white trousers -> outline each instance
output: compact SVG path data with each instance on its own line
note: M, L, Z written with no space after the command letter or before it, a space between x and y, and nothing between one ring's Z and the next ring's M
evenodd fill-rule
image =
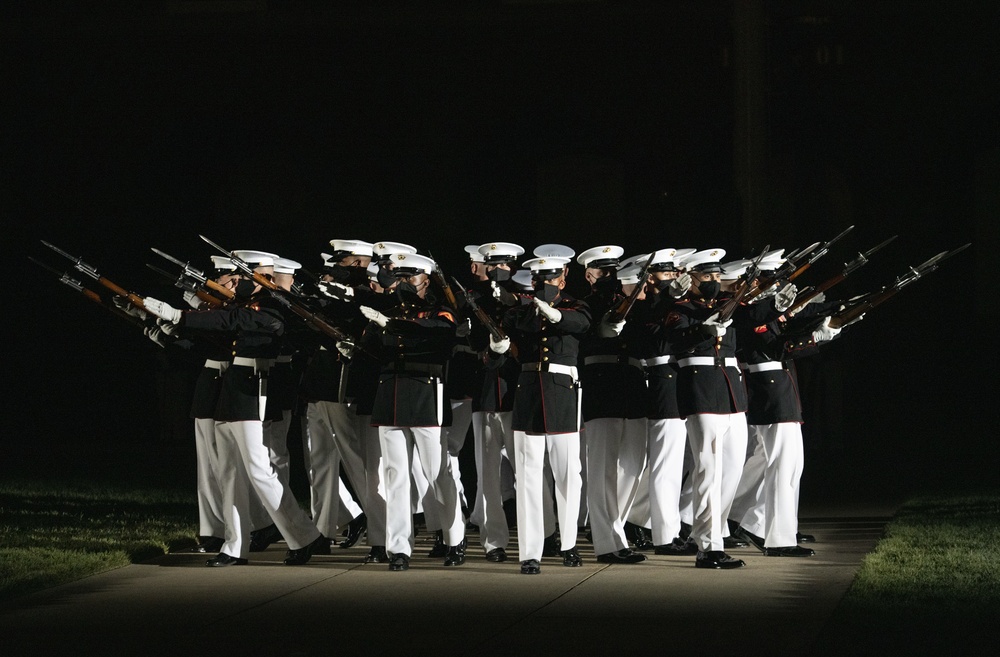
M685 454L687 450L687 428L684 420L677 418L653 419L648 421L649 437L648 446L649 506L652 540L655 545L667 545L680 533L680 498L683 479Z
M218 477L219 463L215 432L215 420L208 418L195 418L194 424L197 464L197 497L199 513L199 535L205 537L224 537L225 521L223 515L223 499Z
M645 462L646 422L644 418L629 420L618 418L600 418L586 422L587 450L587 492L590 523L595 553L599 555L618 551L629 547L624 531L625 518L635 499L641 472Z
M694 462L692 475L694 515L692 526L692 537L702 551L724 551L723 540L727 533L726 521L739 483L747 445L747 429L745 413L727 414L698 414L689 416L686 421L688 438Z
M452 422L451 426L442 428L445 438L452 472L461 505L465 508L469 507L465 494L464 487L462 483L459 459L459 455L465 443L470 425L472 421L472 399L462 399L460 400L451 400Z
M385 489L381 474L382 470L381 447L377 427L370 426L371 416L358 416L359 426L359 434L361 438L366 478L365 483L366 492L365 496L368 502L368 506L365 510L368 519L366 532L368 546L384 546L386 541L386 510Z
M414 537L411 506L411 471L414 460L414 450L422 472L430 484L430 494L424 498L425 505L434 505L436 517L441 519L445 542L451 546L458 545L464 538L465 525L447 456L447 450L440 427L398 427L380 426L378 430L383 462L383 478L386 494L386 549L390 553L412 555Z
M745 463L742 476L729 517L752 533L764 537L766 547L786 547L797 545L798 523L797 519L800 482L804 464L804 451L800 424L795 421L763 425L750 425L750 431L755 440L756 446L754 453Z
M221 551L233 557L247 558L249 551L250 524L244 516L249 503L250 486L291 549L300 549L318 538L320 533L299 506L290 489L281 482L271 462L268 449L264 443L263 425L260 421L216 422L216 432L221 461L228 464L219 475L225 501L224 514L226 525L225 543Z
M290 459L287 438L292 419L292 410L282 410L282 421L264 421L263 425L265 436L265 443L268 447L271 461L275 468L279 478L285 486L289 486L290 476Z
M521 431L514 431L514 465L517 478L517 500L519 547L519 557L521 561L541 558L546 535L544 515L545 460L547 455L554 481L556 510L561 531L561 549L566 550L575 547L582 486L579 433L551 434L527 434Z
M503 508L502 455L506 446L513 450L513 432L511 428L512 412L476 412L472 415L478 483L475 506L479 513L478 518L473 513L473 522L478 521L481 545L487 552L497 548L506 548L509 543L509 530Z
M347 404L326 401L308 402L306 413L306 430L304 436L304 450L308 480L310 485L312 517L318 529L328 537L336 536L338 527L343 526L361 512L357 504L340 483L340 467L343 455L339 446L357 441L349 437L356 434L356 417ZM355 460L353 455L345 461L345 470L348 463ZM342 504L344 496L349 499L349 503ZM340 509L345 508L350 513L342 513ZM341 439L335 438L340 433Z

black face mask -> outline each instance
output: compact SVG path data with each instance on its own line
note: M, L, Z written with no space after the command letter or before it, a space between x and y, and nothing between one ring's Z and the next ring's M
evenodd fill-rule
M423 301L418 294L417 288L411 283L405 281L401 281L396 284L395 291L397 297L401 302L409 304L419 304Z
M656 280L655 287L659 293L665 292L669 287L673 279L665 279L663 280Z
M487 272L487 279L494 282L503 282L511 279L512 272L509 270L500 268L496 268Z
M618 281L615 275L609 275L596 280L593 285L595 291L604 294L610 294L617 290L618 286Z
M244 278L240 278L234 290L235 298L238 300L243 301L248 299L253 295L256 285L252 280Z
M380 265L376 277L377 283L383 288L387 289L393 286L396 280L388 268Z
M329 270L335 282L351 286L357 286L367 283L367 269L359 267L347 267L335 265Z
M719 293L721 289L721 283L718 281L713 281L703 281L698 283L698 294L706 300L714 299Z
M560 290L557 285L551 285L547 284L542 281L533 282L534 294L535 298L547 303L550 303L558 297Z

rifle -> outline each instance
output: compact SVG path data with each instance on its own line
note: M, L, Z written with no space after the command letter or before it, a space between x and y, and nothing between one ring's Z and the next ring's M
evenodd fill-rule
M835 328L840 328L850 323L872 309L888 300L905 287L926 275L938 269L942 262L969 247L971 242L950 251L945 251L935 255L917 267L910 267L909 271L897 278L892 285L885 287L882 291L868 295L856 304L831 316L830 327Z
M201 300L214 307L220 307L225 303L199 287L197 283L185 276L183 272L176 278L169 273L153 265L147 263L147 267L158 274L162 277L172 281L173 285L178 288L187 291L192 292Z
M824 243L816 243L807 248L786 257L785 262L773 276L759 283L756 289L746 298L748 302L783 279L793 281L808 269L818 260L829 252L830 247L850 232L855 227L851 225L835 237ZM803 264L798 264L804 260Z
M59 281L83 295L87 299L99 305L112 314L140 328L145 328L145 324L138 318L128 314L115 307L105 304L103 299L95 292L83 286L82 282L69 276L68 272L60 272L56 269L28 255L29 260L60 277Z
M155 248L150 248L154 253L178 265L182 268L182 277L188 277L194 279L200 284L223 295L227 301L235 298L235 293L231 290L217 283L208 277L204 272L193 267L187 262L183 262L164 252Z
M86 263L80 258L72 255L62 250L48 242L41 240L43 244L70 260L74 263L74 268L92 278L116 294L126 298L136 307L144 310L143 299L134 293L129 292L98 273L94 267Z
M788 309L787 313L791 315L795 314L798 310L810 302L815 297L843 281L847 277L865 265L873 254L887 245L899 236L895 235L864 253L859 253L857 258L845 264L844 270L839 274L829 279L805 294L800 293L792 307Z
M503 330L496 324L486 311L481 308L475 301L470 292L464 288L458 280L453 278L455 284L464 296L468 304L472 309L479 320L489 332L492 337L494 342L499 342L507 337Z
M268 277L253 270L248 263L204 236L200 235L203 240L230 258L231 262L244 274L251 277L254 282L271 292L271 296L284 306L300 317L310 326L337 341L342 341L355 345L355 340L350 336L331 324L307 307L289 298L290 294L276 284Z
M653 258L652 252L647 258L643 267L639 275L638 282L630 294L621 301L611 310L610 321L616 323L623 321L634 305L639 295L645 287L650 266Z
M719 309L718 318L719 323L729 320L746 297L753 280L756 278L759 264L770 249L770 245L766 245L758 256L747 269L743 282L739 290Z
M437 261L428 250L428 255L434 263L434 268L431 275L437 283L441 286L448 304L458 313L459 309L456 297L445 277L441 268Z

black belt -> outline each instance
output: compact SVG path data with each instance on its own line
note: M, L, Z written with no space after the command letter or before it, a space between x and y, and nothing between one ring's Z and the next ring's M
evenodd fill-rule
M415 363L395 363L390 366L390 371L397 374L421 374L441 378L443 375L443 366L435 364Z

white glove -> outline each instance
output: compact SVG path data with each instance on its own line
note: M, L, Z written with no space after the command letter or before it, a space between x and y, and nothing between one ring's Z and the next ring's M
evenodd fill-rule
M607 312L601 320L598 326L597 332L599 337L606 338L612 338L620 335L626 322L623 320L616 322L611 322L611 312Z
M163 334L167 336L171 336L175 333L178 328L177 325L173 324L172 322L161 319L157 319L156 324L158 328Z
M810 304L815 303L823 303L825 300L825 293L819 292L814 296L807 301L805 305L790 314L792 317Z
M163 302L150 297L146 297L143 302L146 310L155 316L175 324L179 323L182 317L183 313L179 310Z
M353 357L356 350L356 345L349 341L342 340L336 342L336 348L344 357L349 359Z
M500 299L502 295L502 291L495 281L491 281L491 285L492 295L494 299Z
M130 316L145 320L147 316L147 314L144 310L133 305L126 297L118 296L117 295L112 297L112 301L116 308Z
M678 299L686 295L691 287L692 279L690 275L686 273L682 273L676 278L671 280L668 286L668 292L673 298Z
M322 281L318 283L319 290L328 297L342 301L346 301L351 300L354 296L354 289L339 283Z
M363 315L371 321L384 328L387 324L389 318L382 313L370 307L362 305L360 309Z
M774 305L777 312L782 313L789 309L794 303L798 290L796 284L789 283L784 286L775 294Z
M202 301L195 292L191 291L185 291L182 296L185 302L192 308L197 310L201 307Z
M751 299L750 303L754 304L769 298L773 296L777 293L777 286L772 285Z
M471 331L471 318L466 317L463 321L459 322L456 328L456 337L463 338L469 335Z
M830 327L830 317L825 317L822 324L812 333L812 339L817 344L832 340L840 334L842 328L834 328Z
M728 326L732 324L732 319L720 322L718 313L715 313L703 322L702 327L703 332L712 337L721 337L726 334Z
M562 317L562 313L558 310L552 307L547 303L535 297L533 300L539 314L551 323L558 323Z
M511 342L507 336L499 341L495 341L491 333L489 346L490 350L498 354L506 353L509 350Z
M143 329L144 335L160 347L165 349L165 341L163 331L159 326L148 326Z

